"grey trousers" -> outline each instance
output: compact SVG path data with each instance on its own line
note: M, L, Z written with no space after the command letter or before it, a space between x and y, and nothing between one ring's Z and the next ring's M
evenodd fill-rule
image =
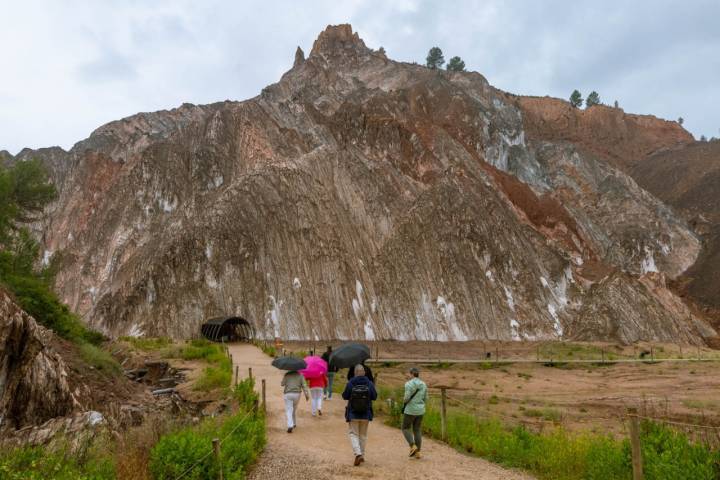
M351 420L349 423L349 435L353 451L355 455L364 455L367 438L367 434L369 422L368 420Z
M402 424L402 432L406 440L410 446L415 445L420 449L422 442L422 431L421 427L423 415L419 415L419 416L404 414Z

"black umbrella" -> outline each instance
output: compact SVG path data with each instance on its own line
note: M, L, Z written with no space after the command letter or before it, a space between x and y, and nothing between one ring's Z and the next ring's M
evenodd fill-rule
M272 361L272 366L282 370L294 371L301 370L307 368L307 363L302 359L297 357L287 356L282 357L278 357Z
M366 345L355 343L347 343L337 348L330 356L330 365L339 368L349 368L358 364L371 357L370 349Z

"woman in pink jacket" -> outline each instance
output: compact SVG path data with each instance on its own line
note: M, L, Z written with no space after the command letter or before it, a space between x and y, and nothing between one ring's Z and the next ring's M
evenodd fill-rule
M317 415L322 416L322 408L323 394L328 382L326 374L322 376L308 379L309 386L310 390L311 402L312 415L315 416Z

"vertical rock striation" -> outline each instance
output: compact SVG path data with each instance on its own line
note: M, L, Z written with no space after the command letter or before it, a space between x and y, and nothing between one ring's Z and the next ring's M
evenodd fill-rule
M57 287L65 300L93 324L109 334L193 336L205 317L223 314L241 314L267 337L456 340L483 338L510 340L555 338L700 341L716 334L665 287L665 278L674 279L696 260L701 244L682 219L637 184L602 153L567 135L545 138L534 134L542 122L521 101L492 87L479 73L437 71L394 61L367 47L349 25L330 26L318 36L307 59L298 49L293 68L253 99L139 114L103 126L68 151L23 151L19 157L40 156L49 164L61 193L41 231L48 256L58 255ZM645 134L643 121L621 116L644 141L638 152L648 152L663 142Z

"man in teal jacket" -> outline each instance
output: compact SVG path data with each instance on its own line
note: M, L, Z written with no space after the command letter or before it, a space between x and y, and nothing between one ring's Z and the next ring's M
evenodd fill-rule
M420 452L422 440L422 435L421 426L423 417L425 413L425 406L428 396L426 383L419 379L419 370L415 367L411 367L408 373L409 380L406 383L404 389L404 402L402 428L403 434L410 447L409 457L420 458Z

